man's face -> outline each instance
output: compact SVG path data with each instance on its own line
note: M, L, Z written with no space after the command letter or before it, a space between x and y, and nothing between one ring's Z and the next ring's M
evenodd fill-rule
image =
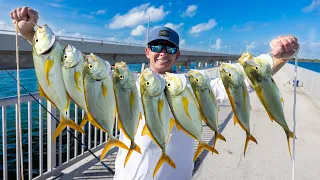
M150 61L150 68L151 70L160 74L164 74L166 72L171 72L171 70L176 61L180 55L179 49L176 54L171 54L167 53L165 47L163 48L161 52L152 52L149 46L146 49L146 55L147 57ZM168 41L162 40L160 40L153 43L151 44L154 45L168 45L172 47L174 47L174 45Z

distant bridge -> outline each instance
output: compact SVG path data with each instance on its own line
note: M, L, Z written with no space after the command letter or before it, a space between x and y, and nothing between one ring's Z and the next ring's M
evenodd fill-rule
M85 54L93 53L108 61L112 65L116 62L125 61L129 64L135 64L148 63L148 60L145 55L145 45L119 42L107 41L92 39L77 38L71 37L60 36L59 39L63 42L71 45L75 47ZM230 54L214 53L195 51L181 49L181 54L178 60L178 64L188 65L189 63L193 61L197 62L216 63L224 61L231 62L235 61L241 56L236 54ZM14 31L0 32L0 63L7 69L16 69L16 48ZM19 48L20 68L23 69L34 68L32 56L32 47L23 37L19 35Z

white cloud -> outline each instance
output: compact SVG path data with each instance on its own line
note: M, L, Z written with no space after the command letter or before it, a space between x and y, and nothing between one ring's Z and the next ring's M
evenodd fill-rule
M14 28L13 25L10 25L6 23L5 22L0 20L0 30L12 30L13 32Z
M254 22L247 22L239 26L235 25L234 24L233 29L239 32L244 32L249 31L253 29L253 26Z
M307 13L315 11L319 11L320 9L320 0L313 0L310 5L303 8L302 11L306 13Z
M179 45L185 45L186 44L185 39L181 39L179 43Z
M176 31L179 31L180 29L184 24L185 23L176 24L169 23L165 24L165 26L170 28Z
M99 15L107 13L106 12L106 10L99 10L95 13Z
M137 26L137 25L146 23L148 21L148 17L150 17L150 21L155 22L157 22L163 20L166 15L170 13L170 11L164 11L164 6L160 6L159 8L154 8L156 7L152 6L149 7L150 3L147 3L133 8L123 15L117 14L113 17L112 22L106 26L112 29L115 29L127 27L132 27Z
M196 14L197 6L195 5L189 5L186 11L182 13L182 17L187 17L185 16L192 17Z
M143 44L146 43L141 40L138 40L131 36L126 38L123 40L123 41L127 43L138 44Z
M249 51L249 50L256 49L258 44L258 43L254 41L252 42L251 43L246 45L246 50Z
M139 36L143 35L146 30L146 28L142 25L137 26L136 28L131 31L131 35L134 36Z
M116 37L108 37L104 39L106 39L106 41L116 41L117 40Z
M199 44L203 44L205 42L202 41L200 42L199 43Z
M95 17L92 15L82 14L82 16L89 19L93 19Z
M206 31L210 29L211 29L217 25L216 21L214 19L210 19L207 23L201 23L192 27L190 31L191 34L198 34L204 31Z
M61 5L53 3L49 4L49 6L53 7L58 8L63 7Z
M222 42L221 38L217 38L216 41L215 45L212 46L213 48L217 50L221 49L222 46Z

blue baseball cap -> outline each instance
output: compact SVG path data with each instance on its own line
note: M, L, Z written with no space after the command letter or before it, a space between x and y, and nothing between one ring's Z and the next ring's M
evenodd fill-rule
M149 35L149 40L147 44L149 44L154 41L159 40L166 40L172 43L178 48L179 48L179 36L176 31L168 27L157 27L152 30Z

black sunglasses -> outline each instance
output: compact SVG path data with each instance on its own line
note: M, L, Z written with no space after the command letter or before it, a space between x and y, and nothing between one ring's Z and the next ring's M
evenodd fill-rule
M149 45L150 48L152 52L155 52L160 53L163 49L165 47L167 53L170 54L176 54L178 50L178 48L176 47L174 47L166 45Z

